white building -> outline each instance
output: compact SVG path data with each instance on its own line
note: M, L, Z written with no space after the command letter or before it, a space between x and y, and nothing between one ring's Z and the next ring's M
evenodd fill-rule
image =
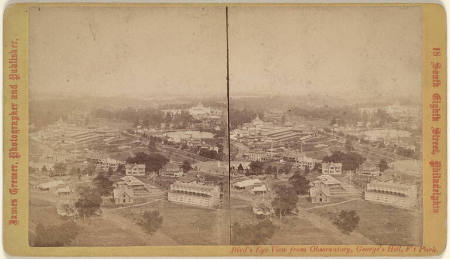
M178 181L170 185L168 195L168 201L172 202L181 203L194 206L209 207L209 208L214 207L218 205L220 201L220 190L219 186L207 185L197 183L193 182L189 183L184 183Z
M242 190L245 189L249 189L257 186L261 186L264 185L262 181L258 179L247 179L249 180L245 180L234 183L233 186L236 189Z
M399 183L394 183L393 180L388 181L384 182L378 180L374 180L367 184L365 194L365 200L382 203L398 207L405 208L413 208L417 203L417 186Z
M270 156L267 152L261 151L250 151L252 152L248 152L248 154L244 154L244 158L245 157L250 161L256 161L260 162L268 160L270 157Z
M125 171L127 176L131 175L132 176L144 176L145 174L145 164L139 164L133 163L135 164L126 164L125 167Z
M317 163L320 163L320 161L306 156L304 155L301 156L297 157L295 162L295 166L304 170L305 170L307 166L311 171L314 168Z
M327 175L341 175L342 173L342 163L327 162L323 162L322 165L322 174Z
M184 175L182 168L178 164L173 162L169 162L162 168L160 172L160 176L171 177L180 177Z
M121 180L117 182L112 186L114 186L113 197L116 204L132 203L138 198L142 198L147 197L152 194L150 193L151 188L145 184L145 183L133 176L125 176L119 179Z
M381 176L381 172L378 166L372 164L364 163L356 170L356 174L361 175L374 177L379 176Z
M106 159L100 159L97 163L97 168L101 168L103 171L107 171L111 168L114 171L116 171L119 166L120 165L124 165L126 161L122 161L109 158L104 158Z
M346 190L342 186L341 182L329 175L320 175L312 184L312 186L309 191L310 197L312 203L326 203L330 201L331 196L341 194Z
M127 204L133 203L134 202L133 197L133 192L131 189L127 188L117 188L113 190L113 195L114 201L116 205Z

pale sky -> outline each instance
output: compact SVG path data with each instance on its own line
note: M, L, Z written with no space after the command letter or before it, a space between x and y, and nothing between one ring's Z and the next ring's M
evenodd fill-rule
M31 94L35 93L90 94L94 96L126 95L136 97L171 94L180 95L223 95L226 99L226 23L224 7L205 8L195 7L86 7L42 7L30 10L30 84Z
M362 96L398 95L419 98L421 94L421 8L416 7L267 7L231 7L229 12L230 36L230 96L240 93L250 93L292 95L314 93L324 95L338 96L352 99Z
M225 7L43 7L30 10L30 94L54 93L105 96L127 95L133 97L145 97L171 95L218 95L226 97L226 40ZM421 93L421 7L239 7L229 7L230 94L292 95L317 94L350 98L390 96L394 94L419 99Z

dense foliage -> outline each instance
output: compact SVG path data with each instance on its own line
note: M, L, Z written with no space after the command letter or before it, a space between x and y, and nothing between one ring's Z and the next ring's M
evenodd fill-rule
M359 223L360 219L355 210L342 210L337 216L334 221L334 223L343 233L347 234L351 233L354 229L356 229Z
M293 187L297 194L303 194L301 195L308 194L309 190L309 181L304 177L306 176L301 175L300 172L296 172L294 175L289 178L289 181Z
M80 188L79 193L79 198L75 203L75 207L77 211L78 215L84 219L87 217L93 216L95 214L100 210L100 206L102 202L102 199L100 194L96 188L86 187L85 186Z
M356 170L366 159L359 154L354 152L350 152L346 153L339 151L335 152L330 156L327 156L323 158L323 162L329 162L342 163L342 169L345 170Z
M278 214L280 218L283 216L290 214L296 207L298 200L298 198L296 190L292 187L282 186L278 186L276 189L276 197L274 198L272 202L272 206L274 209L276 214Z
M164 217L160 216L159 211L155 210L151 210L153 211L145 211L142 217L138 222L138 223L147 233L152 234L160 228L163 222L163 218Z
M34 231L35 235L30 235L30 242L32 246L41 247L52 247L63 246L67 245L77 236L80 231L80 227L78 227L74 221L68 221L61 224L57 225L44 226L43 224L39 223Z
M93 183L96 187L101 196L106 196L111 194L113 190L113 182L109 180L109 179L105 174L104 172L100 172L93 180Z
M169 159L159 153L152 153L148 154L143 152L139 152L133 157L129 157L125 162L130 163L145 164L145 168L147 172L156 172L163 168L164 164L165 166L169 160Z
M270 220L266 219L266 220L260 222L256 224L247 224L233 223L232 228L231 243L234 245L257 245L264 244L264 242L272 237L275 232L277 228Z

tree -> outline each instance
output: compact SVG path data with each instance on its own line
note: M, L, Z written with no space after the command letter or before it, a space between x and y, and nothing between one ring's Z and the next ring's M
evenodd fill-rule
M383 172L389 168L388 163L385 161L387 160L381 159L378 165L379 168L381 172Z
M116 174L123 175L125 174L125 165L123 164L119 164L116 170Z
M77 211L78 215L84 219L93 215L99 211L102 201L100 193L95 189L90 187L81 187L79 191L79 197L78 201L75 202L75 207Z
M265 170L265 174L271 174L275 172L276 172L276 168L273 167L269 165L270 166L267 166Z
M239 170L237 171L243 171L244 169L242 164L241 163L239 164L237 169Z
M46 173L47 171L47 167L44 165L41 170L42 172Z
M308 175L310 173L310 169L309 166L305 166L304 175Z
M323 162L327 162L342 163L343 167L343 170L356 170L366 159L359 154L355 152L344 153L340 151L335 151L331 156L327 156L323 158Z
M112 167L108 167L107 175L108 177L113 175L114 171Z
M148 150L151 152L159 151L158 150L158 149L156 145L155 140L152 138L150 138L148 146Z
M348 234L352 232L358 226L360 219L355 210L341 210L339 214L334 221L334 223L343 233Z
M293 187L279 186L276 188L276 192L277 196L273 199L272 203L272 207L274 208L276 214L278 214L281 220L281 216L284 216L288 214L294 209L296 208L296 205L298 201L298 197L296 191Z
M200 230L210 230L214 225L214 219L210 217L203 217L200 215L198 215L192 223L193 227L197 228L197 233L200 233Z
M289 178L289 181L295 190L297 194L307 194L309 191L309 182L304 176L299 173L295 173L292 177Z
M96 187L101 196L106 196L111 194L113 190L113 182L109 180L109 178L102 172L101 172L93 179L93 183Z
M281 169L280 170L281 172L286 173L286 174L290 172L292 168L292 165L288 163L284 165L283 165Z
M87 167L83 170L85 174L90 175L91 175L95 172L96 166L95 164L91 163L89 163Z
M160 170L169 160L169 159L162 155L158 153L152 153L148 154L143 152L139 152L133 157L129 157L125 162L130 163L145 164L146 170L150 172L155 171L155 172Z
M72 167L69 172L70 175L76 175L77 173L77 168L73 167Z
M233 130L241 126L242 124L250 122L254 119L255 119L257 115L256 112L245 109L241 110L237 109L230 109L229 113L230 123L230 130Z
M204 157L216 160L219 160L218 152L214 150L212 150L205 148L201 148L199 152L199 156L200 155Z
M183 170L184 174L185 173L192 169L191 163L187 160L184 160L182 166L181 166Z
M234 245L257 245L264 244L264 242L272 237L275 232L277 228L270 220L266 219L256 224L241 224L236 222L232 225L231 238L231 243Z
M163 220L163 218L157 210L153 210L151 211L145 211L142 217L138 222L138 223L148 234L152 234L161 227Z
M354 150L352 143L352 141L348 138L347 137L345 144L345 150L348 152L350 152Z
M54 247L68 245L77 236L81 229L72 221L68 221L58 225L45 226L41 223L38 224L35 230L35 235L30 235L30 242L32 246L41 247Z
M258 161L252 161L249 166L251 170L253 173L254 174L261 174L263 167L263 166L262 162Z

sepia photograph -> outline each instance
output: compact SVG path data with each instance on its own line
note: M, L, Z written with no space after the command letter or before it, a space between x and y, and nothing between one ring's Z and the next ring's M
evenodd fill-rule
M422 163L421 152L422 138L421 41L421 7L292 7L229 7L230 71L230 120L231 200L232 244L313 245L422 245Z
M185 245L229 245L229 194L227 116L226 49L226 15L224 7L140 7L47 7L43 6L30 9L30 161L29 242L31 246L136 246Z
M376 245L419 246L423 245L422 155L422 7L418 6L188 6L42 6L29 8L29 195L28 240L31 247L181 246L246 245Z

